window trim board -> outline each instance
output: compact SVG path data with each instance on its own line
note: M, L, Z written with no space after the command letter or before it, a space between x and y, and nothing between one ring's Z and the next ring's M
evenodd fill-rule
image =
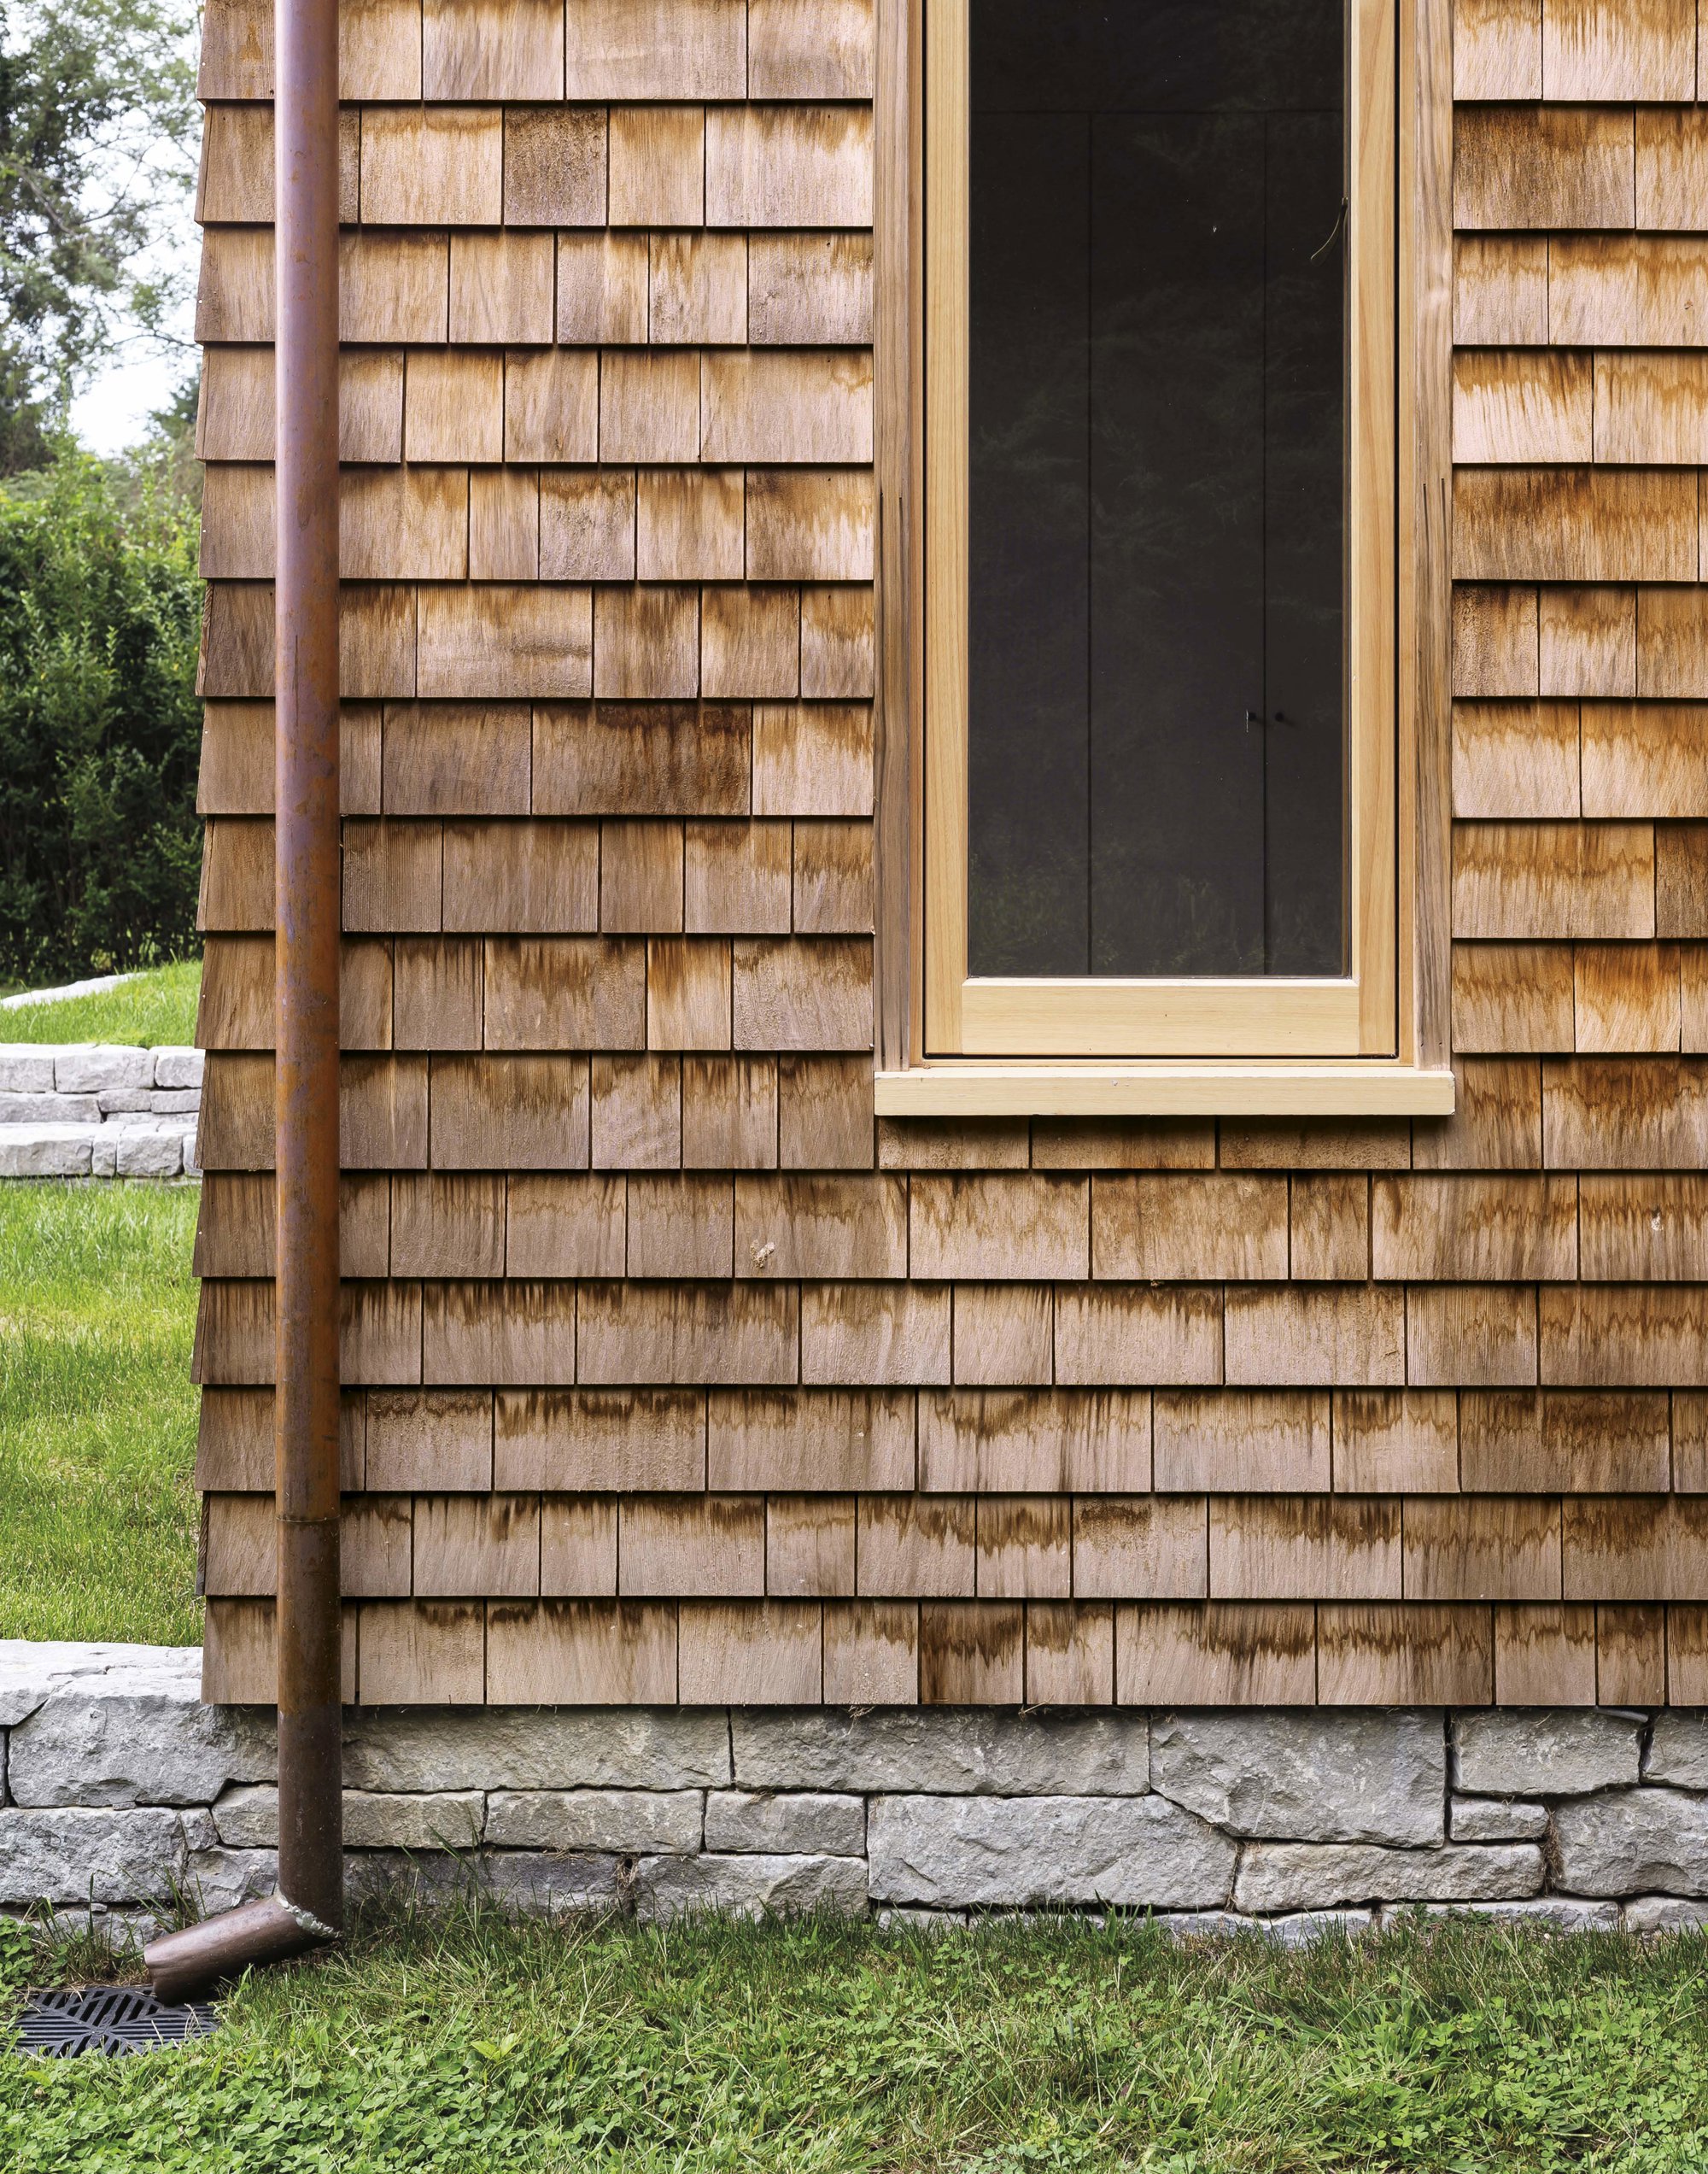
M1331 1078L1322 1042L1298 1034L1262 1055L1218 1047L1190 1065L1177 1040L1118 1062L1107 1054L1050 1063L1059 1049L1028 1047L1023 1059L923 1055L933 929L941 946L941 895L927 898L925 879L927 757L923 724L932 670L924 626L926 374L921 326L927 300L924 222L933 181L924 173L923 89L927 28L964 17L968 1L879 1L875 259L881 595L876 794L878 1068L886 1103L914 1106L919 1095L962 1105L984 1065L991 1097L1046 1110L1064 1097L1079 1107L1104 1079L1120 1105L1139 1109L1154 1093L1176 1096L1190 1075L1196 1095L1274 1098L1282 1070L1301 1058L1298 1107L1350 1113L1363 1077L1372 1110L1423 1098L1436 1110L1452 1087L1448 1067L1446 499L1450 321L1450 0L1403 0L1397 12L1376 0L1356 0L1366 34L1349 51L1348 70L1398 78L1397 127L1364 132L1359 155L1395 161L1392 255L1399 290L1363 366L1397 387L1396 453L1383 512L1398 595L1395 610L1378 615L1393 761L1386 782L1385 853L1378 852L1376 915L1390 912L1396 925L1386 976L1366 975L1361 1005L1389 1019L1383 1056L1348 1057L1348 1079ZM935 1089L911 1085L911 1075L946 1066L953 1075ZM1317 1008L1354 983L1307 983ZM1177 998L1193 983L1149 984ZM1370 639L1370 613L1354 618ZM1376 1039L1360 1020L1361 1046Z

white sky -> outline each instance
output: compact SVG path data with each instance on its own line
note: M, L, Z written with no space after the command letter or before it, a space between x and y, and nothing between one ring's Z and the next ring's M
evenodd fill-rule
M187 188L178 200L169 226L143 260L143 268L155 277L177 272L184 290L184 299L164 327L181 344L171 349L137 336L120 344L104 366L72 401L71 419L77 437L89 450L108 457L134 446L145 432L150 413L164 407L198 361L194 344L194 291L199 264L201 233L194 218L194 192Z
M106 457L118 454L136 443L145 432L150 413L166 405L189 368L182 355L167 356L139 343L133 348L121 350L112 358L107 369L72 401L72 422L79 440L91 451Z

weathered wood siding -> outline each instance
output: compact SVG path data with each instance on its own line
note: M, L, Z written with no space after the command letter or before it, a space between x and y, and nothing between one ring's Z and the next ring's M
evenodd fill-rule
M1459 1113L1450 1122L874 1123L872 21L867 0L346 0L343 329L348 1684L367 1702L1708 1702L1708 108L1699 108L1695 0L1461 0L1457 25L1453 1017ZM201 1464L208 1498L208 1692L264 1697L271 1688L271 445L268 17L255 0L209 0L202 332L207 815Z

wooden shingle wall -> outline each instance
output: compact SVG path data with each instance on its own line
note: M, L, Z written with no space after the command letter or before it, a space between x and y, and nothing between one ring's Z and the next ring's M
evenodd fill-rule
M1695 0L1459 0L1455 141L1453 1017L1459 1111L1450 1122L1287 1124L874 1122L871 1110L874 560L869 0L348 0L344 9L345 1296L350 1695L371 1702L1708 1702L1708 103L1699 106ZM208 1493L208 1694L265 1698L271 1688L271 213L268 23L256 0L209 0L201 331L208 479L200 1482Z

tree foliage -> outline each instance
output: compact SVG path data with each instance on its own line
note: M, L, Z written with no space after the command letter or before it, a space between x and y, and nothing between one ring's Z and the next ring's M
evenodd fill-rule
M73 387L91 365L126 339L160 339L180 279L161 248L193 174L197 126L192 56L196 11L187 0L0 0L0 476L44 465Z
M32 984L146 964L193 950L201 841L194 807L200 721L194 686L201 605L194 500L173 486L172 454L116 469L65 448L48 470L0 489L0 977Z

